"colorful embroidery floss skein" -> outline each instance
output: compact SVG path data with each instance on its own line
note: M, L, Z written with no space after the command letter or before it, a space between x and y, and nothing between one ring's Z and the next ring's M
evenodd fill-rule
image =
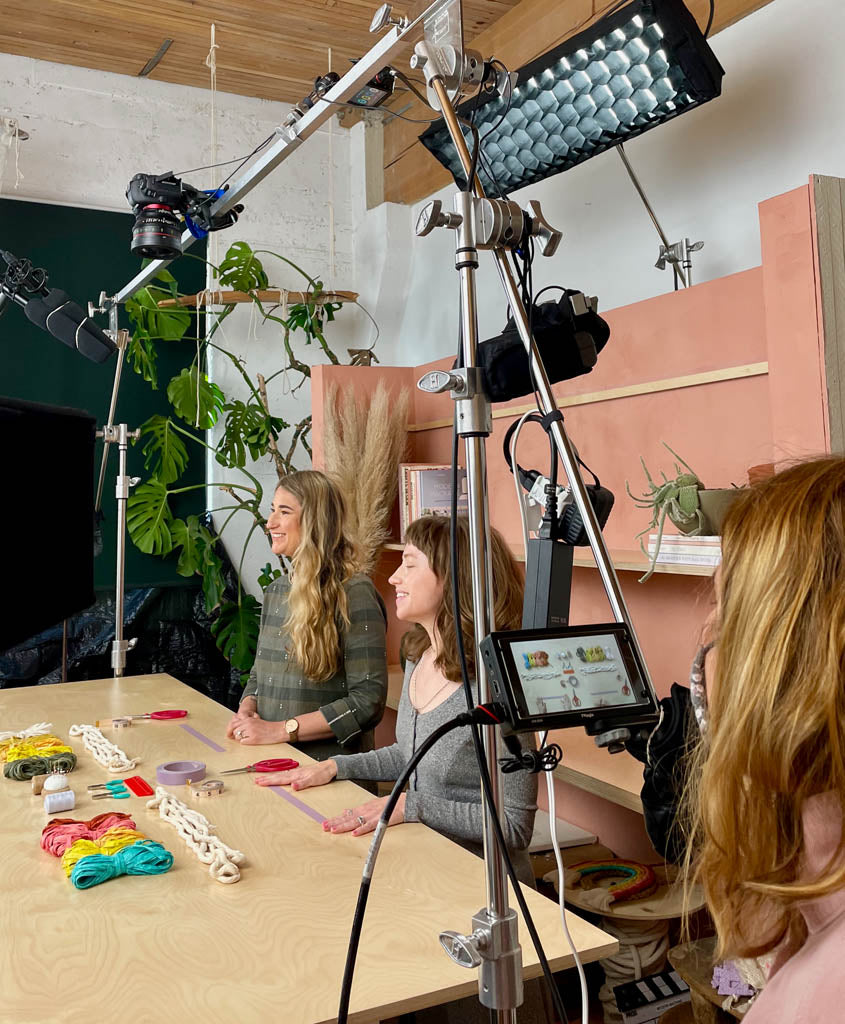
M118 827L109 829L102 837L96 840L78 839L64 852L61 859L62 867L65 873L69 878L74 867L79 860L90 855L99 855L112 856L119 850L140 840L144 840L148 837L135 829Z
M72 884L79 889L87 889L121 875L150 875L163 873L169 870L173 862L173 855L160 844L151 840L143 840L127 846L110 856L101 854L85 856L74 865L70 877Z
M54 819L42 831L41 848L59 858L78 839L98 840L113 827L132 829L137 827L131 816L124 813L111 812L98 815L88 821L81 821L73 819Z

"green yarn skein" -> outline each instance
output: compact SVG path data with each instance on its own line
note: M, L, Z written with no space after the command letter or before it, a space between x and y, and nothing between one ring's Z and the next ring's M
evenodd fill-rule
M17 780L28 780L37 775L59 771L64 772L71 772L77 764L77 756L71 752L64 752L45 757L34 757L24 758L5 763L3 771L5 777Z

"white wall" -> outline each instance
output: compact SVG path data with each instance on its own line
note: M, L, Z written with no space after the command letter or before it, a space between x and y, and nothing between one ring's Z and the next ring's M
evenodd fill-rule
M757 202L806 183L811 172L845 177L845 140L841 114L845 88L845 70L841 50L845 29L845 7L840 0L777 0L712 38L712 47L725 70L722 97L632 141L625 149L671 242L685 236L706 242L703 250L694 255L694 280L701 282L760 264ZM519 203L538 198L549 221L564 232L564 240L555 258L534 260L535 285L561 284L598 295L601 309L614 308L671 290L671 272L654 270L659 241L616 153L612 151L513 195ZM416 363L452 354L457 316L457 275L453 268L454 235L441 229L421 240L410 236L411 271L402 334L400 363ZM504 327L506 307L490 257L483 254L478 283L481 337L490 337ZM454 188L437 193L449 210ZM409 244L398 236L393 239L397 250ZM417 204L408 222L410 228L421 205ZM420 162L430 159L420 148Z
M8 153L0 184L3 197L127 212L127 246L131 221L124 194L129 179L137 172L179 171L210 163L210 93L205 90L0 54L0 117L14 117L31 137L19 149L22 182L14 189L14 151ZM323 128L249 196L237 226L212 238L221 254L236 238L283 254L332 287L355 290L350 133L334 124ZM268 136L287 112L285 105L229 94L216 95L218 160L245 155ZM231 316L216 340L245 360L248 373L269 375L283 366L283 348L277 325L255 323L252 307L244 306ZM369 345L373 335L369 320L354 307L347 307L326 337L344 361L347 347ZM294 423L310 412L310 392L307 386L292 400L281 377L269 388L272 412ZM228 395L244 398L247 390L229 362L217 357L212 375ZM270 257L262 257L273 285L296 289L306 284L292 269ZM265 539L256 532L251 542L246 576L251 579L270 555ZM237 517L227 530L228 550L237 560L249 522L246 514ZM216 185L231 168L187 174L184 179L201 188ZM272 463L266 461L251 469L271 491L276 476ZM299 354L305 363L321 362L320 353L299 346ZM334 206L334 267L331 260L329 198ZM226 478L214 461L210 463L210 480ZM217 492L209 495L211 505L220 505L224 496ZM125 283L104 280L103 288L115 288ZM304 451L299 465L309 464Z

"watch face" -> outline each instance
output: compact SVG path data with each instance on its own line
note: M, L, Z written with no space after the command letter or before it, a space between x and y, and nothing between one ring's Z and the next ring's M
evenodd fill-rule
M298 732L298 721L294 718L286 721L285 726L288 733L291 734Z

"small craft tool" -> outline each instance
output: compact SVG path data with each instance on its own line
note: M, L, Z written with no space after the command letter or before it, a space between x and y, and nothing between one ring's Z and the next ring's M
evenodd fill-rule
M118 718L108 719L102 719L98 721L97 727L110 725L114 725L116 721L129 721L141 719L164 720L171 720L187 717L188 710L166 709L143 714L131 715L123 715Z
M135 796L150 796L154 795L154 790L141 776L134 776L125 779L125 784Z
M245 772L254 772L265 773L290 770L299 767L299 762L289 758L281 758L279 759L268 759L262 760L242 768L227 770L219 773L223 775Z

